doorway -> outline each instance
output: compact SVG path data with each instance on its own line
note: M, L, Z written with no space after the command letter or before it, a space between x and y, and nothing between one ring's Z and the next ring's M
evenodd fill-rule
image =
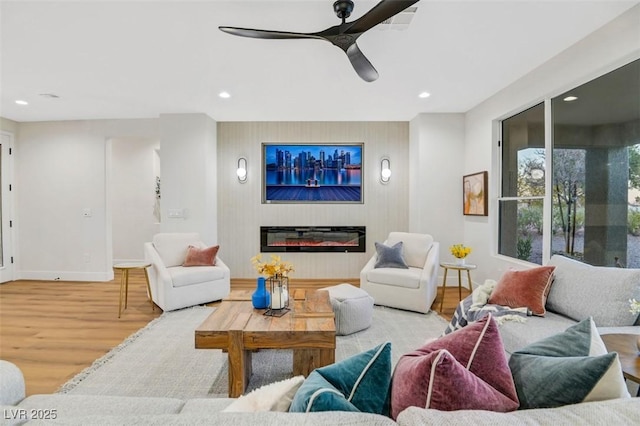
M1 132L0 149L0 283L11 281L14 279L13 247L12 243L13 239L13 218L12 176L13 164L12 160L13 140L13 134L6 132Z
M160 230L159 215L160 187L159 140L150 138L121 137L110 139L111 153L111 176L110 180L112 235L112 258L114 263L138 261L144 260L143 244L151 239Z

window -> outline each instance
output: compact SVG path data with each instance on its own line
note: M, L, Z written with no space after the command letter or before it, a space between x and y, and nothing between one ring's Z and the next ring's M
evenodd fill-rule
M561 253L593 265L640 267L640 169L640 59L552 99L553 144L552 253Z
M547 101L550 120L550 158L545 160L545 104L540 104L502 121L501 168L501 195L499 199L499 254L541 264L546 245L550 254L558 253L595 265L640 268L640 101L640 59ZM551 179L544 179L550 165Z
M499 253L504 255L531 262L542 264L543 211L545 190L545 169L544 104L539 104L502 122L502 141L501 160L502 170L501 193L499 200Z

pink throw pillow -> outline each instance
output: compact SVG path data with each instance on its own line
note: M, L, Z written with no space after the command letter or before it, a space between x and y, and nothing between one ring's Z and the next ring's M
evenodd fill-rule
M546 312L545 307L547 298L553 279L553 272L556 266L542 266L526 270L519 271L513 270L506 271L496 285L489 298L488 303L512 307L512 308L525 307L529 308L533 315L544 316Z
M217 253L219 249L219 245L214 246L205 248L200 248L190 245L188 246L186 258L182 266L186 267L197 266L214 266Z
M400 412L410 406L448 411L463 409L473 409L506 412L516 410L520 405L496 321L490 314L476 322L427 344L415 351L401 357L393 373L391 393L391 417L396 420Z

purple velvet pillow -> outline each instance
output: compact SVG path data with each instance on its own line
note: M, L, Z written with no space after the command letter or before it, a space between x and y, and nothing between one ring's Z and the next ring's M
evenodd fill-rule
M391 418L396 419L400 412L410 406L450 411L461 409L477 409L504 412L513 411L520 407L512 376L508 364L496 321L489 315L480 320L429 343L413 352L403 355L395 368L392 380L391 401Z

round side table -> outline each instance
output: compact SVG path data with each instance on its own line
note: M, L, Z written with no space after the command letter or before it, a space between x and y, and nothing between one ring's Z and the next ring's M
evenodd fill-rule
M152 298L147 268L152 266L151 263L137 262L129 262L127 263L119 263L114 265L113 268L116 271L121 271L121 279L119 297L119 307L118 318L120 318L123 310L127 307L128 298L129 270L141 269L144 271L149 301L154 312L155 308ZM123 308L123 297L124 299L124 309Z
M640 354L638 350L637 341L640 336L632 334L606 334L601 336L607 350L611 352L617 352L619 357L625 379L640 384ZM640 386L636 396L640 397Z
M440 313L442 311L447 279L447 275L449 270L456 270L458 274L458 280L459 300L462 300L462 279L461 275L462 271L466 271L469 285L469 290L473 291L471 278L470 271L477 268L477 265L472 264L468 264L460 265L455 263L445 262L441 262L440 265L444 270L444 275L442 289L442 297L440 303Z

